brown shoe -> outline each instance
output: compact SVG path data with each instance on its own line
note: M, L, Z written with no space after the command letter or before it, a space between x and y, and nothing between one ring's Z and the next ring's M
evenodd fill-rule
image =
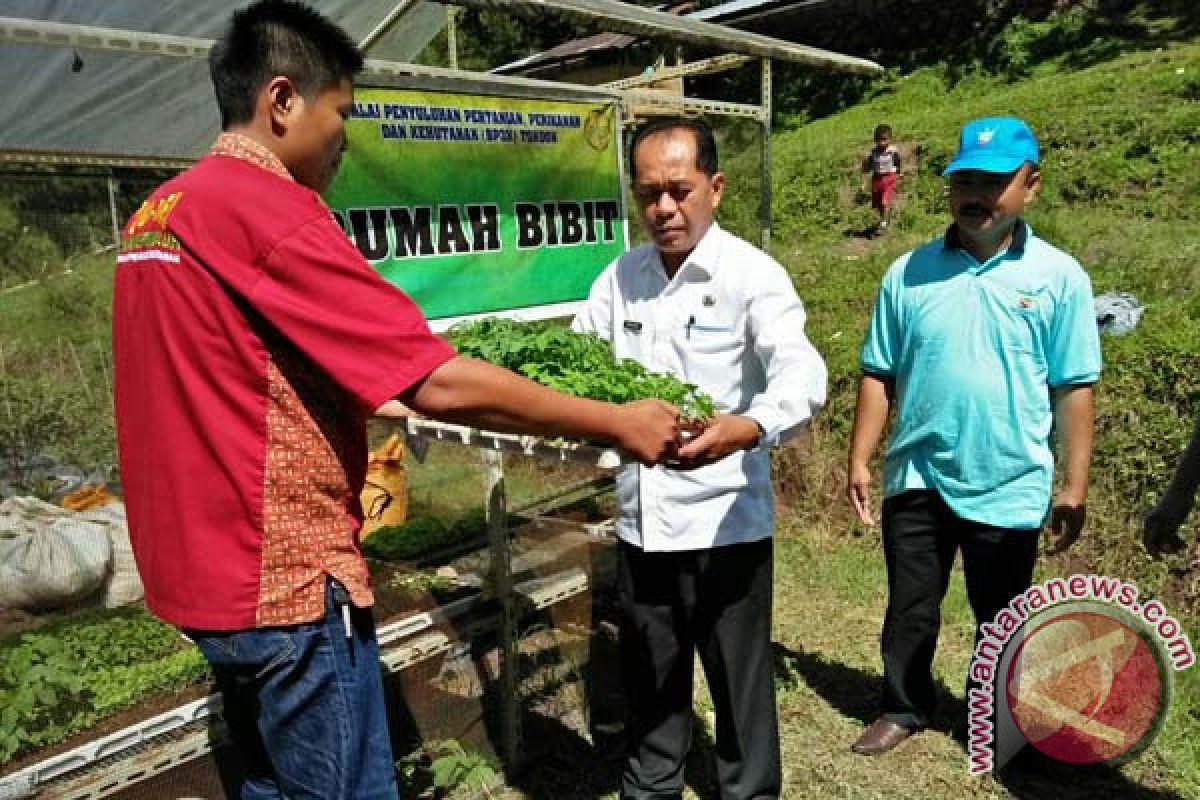
M902 742L910 737L915 731L884 718L880 718L867 728L851 748L853 752L866 755L876 755L890 751Z

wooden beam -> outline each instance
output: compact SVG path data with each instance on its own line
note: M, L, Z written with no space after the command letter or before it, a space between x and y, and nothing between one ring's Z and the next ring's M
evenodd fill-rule
M772 38L767 36L653 10L613 0L453 0L452 4L479 9L509 11L524 9L540 13L557 13L589 23L598 23L602 29L640 36L660 37L730 52L808 65L831 70L871 74L883 71L881 66L868 60ZM436 0L447 4L452 0Z

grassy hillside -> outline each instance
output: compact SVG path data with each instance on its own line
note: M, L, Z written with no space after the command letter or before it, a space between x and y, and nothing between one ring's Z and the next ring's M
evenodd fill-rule
M1042 142L1044 190L1027 219L1038 234L1075 255L1089 272L1096 292L1133 292L1147 308L1139 328L1125 337L1103 337L1105 371L1097 392L1097 434L1086 535L1067 556L1042 559L1040 578L1087 570L1127 578L1183 614L1194 645L1200 631L1200 549L1159 562L1147 558L1139 543L1140 516L1163 490L1200 409L1200 284L1197 280L1200 174L1193 162L1200 131L1200 38L1176 35L1170 20L1149 21L1087 44L1077 13L1034 25L1019 22L994 50L1008 54L1004 63L929 67L879 80L862 103L822 119L777 129L774 139L774 254L789 269L809 311L809 333L830 366L831 400L805 451L782 453L779 476L799 541L781 542L778 641L801 653L801 693L781 692L781 711L821 728L784 734L802 766L805 754L817 753L824 770L806 770L793 796L875 797L925 787L927 797L1051 796L1200 797L1200 669L1179 674L1169 723L1152 751L1124 769L1103 774L1065 771L1040 783L960 784L961 756L947 739L926 741L903 757L865 766L843 749L874 712L873 700L852 699L846 680L871 693L879 667L876 646L885 583L877 532L857 528L842 500L845 452L858 376L857 356L880 277L896 257L942 231L949 222L940 174L955 147L957 129L970 117L1013 113L1028 119ZM879 122L890 123L909 159L899 214L887 237L866 238L874 214L856 201L857 164ZM955 698L969 657L970 616L955 577L936 671ZM722 221L746 235L755 230L756 197L734 191L727 195ZM756 185L756 152L727 159L731 187ZM1195 544L1199 525L1194 517L1183 532ZM1062 56L1044 44L1076 41Z
M68 463L90 468L115 464L115 448L110 386L111 367L109 313L113 258L110 253L75 259L70 273L49 277L26 288L0 292L0 470L7 468L19 479L22 454L52 453Z
M868 101L835 115L774 136L775 255L788 267L810 312L811 337L830 362L831 403L818 431L826 473L839 472L852 412L858 350L880 276L894 259L918 243L941 232L949 221L940 174L954 148L958 126L971 117L1007 112L1025 117L1040 136L1044 152L1044 188L1028 219L1038 234L1075 255L1090 273L1096 292L1132 291L1148 308L1141 324L1130 336L1104 338L1105 372L1097 393L1098 418L1089 537L1069 564L1136 578L1150 591L1167 593L1196 609L1196 571L1183 574L1184 561L1149 563L1133 540L1138 515L1157 498L1200 410L1200 289L1197 278L1200 171L1194 167L1194 149L1200 138L1200 40L1184 40L1126 53L1090 66L1076 67L1066 55L1029 66L1027 78L935 67L881 80ZM902 181L902 205L891 233L879 240L863 236L873 217L869 209L855 202L856 166L878 122L891 123L914 168ZM735 194L722 216L735 229L752 230L753 200ZM732 186L757 166L752 153L729 163ZM815 523L846 526L845 520L827 518L828 497L811 498ZM827 491L837 492L837 478L825 481Z
M1194 646L1200 609L1200 559L1195 552L1159 562L1147 559L1137 542L1138 516L1156 500L1200 410L1200 219L1200 172L1193 163L1200 136L1200 41L1169 18L1130 17L1124 26L1097 27L1076 12L1036 24L1016 22L976 60L889 75L865 90L865 100L837 114L810 121L810 113L794 110L774 134L774 253L791 272L810 313L809 334L830 365L830 404L804 447L781 452L778 479L785 501L779 548L776 634L787 797L1200 797L1200 668L1180 674L1169 723L1152 751L1124 769L1060 774L1032 784L969 780L961 747L951 736L971 639L970 617L959 581L952 587L936 672L948 700L939 728L892 757L867 761L849 755L848 744L873 716L878 696L877 640L886 584L876 532L855 529L842 499L844 455L858 373L857 354L879 279L894 258L942 230L948 222L939 174L954 146L956 130L967 118L1011 112L1028 118L1044 143L1044 191L1028 219L1039 234L1077 256L1091 275L1096 292L1131 291L1148 307L1140 327L1129 336L1104 339L1105 373L1098 390L1098 432L1087 535L1068 556L1042 562L1042 577L1086 569L1128 578L1175 610L1186 610ZM113 464L107 320L110 256L77 262L76 273L21 292L0 294L0 448L48 449L82 465ZM858 163L878 122L889 122L910 159L895 227L880 240L864 237L873 214L854 200ZM530 777L533 797L611 797L614 764L587 748L561 776L543 769ZM720 217L727 226L753 237L757 201L757 149L732 143L725 151L731 187ZM434 507L448 484L472 485L453 463L414 479L416 503ZM697 737L702 755L689 767L689 797L716 797L704 731ZM1198 526L1193 520L1184 531L1195 542Z

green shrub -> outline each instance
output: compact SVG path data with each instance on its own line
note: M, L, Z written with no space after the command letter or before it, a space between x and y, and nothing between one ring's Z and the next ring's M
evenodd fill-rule
M55 243L44 233L21 223L17 215L9 205L0 200L0 286L15 284L31 280L61 269L62 255Z
M77 260L74 274L53 277L31 287L0 295L0 459L7 464L42 452L86 469L115 464L115 441L111 402L110 297L113 263L111 255Z
M438 518L429 516L415 516L401 525L381 526L362 542L362 552L368 557L386 561L410 559L420 554L446 544L453 536L451 529Z

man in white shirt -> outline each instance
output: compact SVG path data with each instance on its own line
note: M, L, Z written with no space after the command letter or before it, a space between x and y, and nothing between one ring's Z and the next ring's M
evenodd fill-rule
M622 616L621 649L629 709L629 754L620 789L623 800L682 797L684 759L691 740L693 660L700 653L716 712L717 767L723 800L763 800L780 797L781 776L771 651L773 495L769 467L769 448L799 429L825 401L826 366L804 334L805 313L787 273L770 256L720 228L713 220L724 186L711 129L698 120L670 119L653 122L637 131L630 149L631 181L638 211L653 241L619 257L599 276L572 327L610 340L616 354L695 384L713 397L719 412L679 453L678 468L625 465L617 476L618 594Z

